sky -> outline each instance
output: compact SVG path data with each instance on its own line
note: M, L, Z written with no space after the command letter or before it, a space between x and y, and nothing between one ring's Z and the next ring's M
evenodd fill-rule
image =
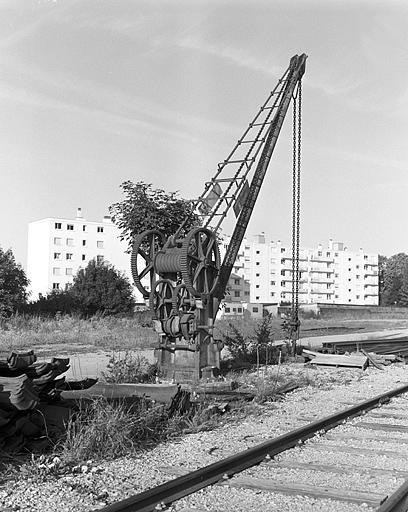
M216 172L217 163L226 157L295 54L308 54L303 84L302 189L301 246L309 247L332 240L344 242L351 249L390 255L408 251L406 203L408 195L408 3L403 1L349 0L172 0L0 0L0 247L13 250L17 261L26 266L27 223L47 217L73 218L79 206L87 220L97 221L108 213L108 206L123 199L120 184L126 180L143 181L190 199L200 196L205 182ZM287 116L246 234L251 235L264 231L271 239L291 242L291 119Z

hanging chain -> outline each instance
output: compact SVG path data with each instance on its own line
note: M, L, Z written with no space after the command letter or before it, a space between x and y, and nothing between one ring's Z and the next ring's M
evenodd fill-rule
M298 117L297 150L297 185L296 224L296 279L295 302L295 308L296 318L298 322L297 335L297 339L299 336L299 331L298 308L299 303L298 299L299 291L299 281L300 277L299 270L300 236L300 209L301 187L301 151L302 109L301 111L302 103L302 82L299 80L298 89Z
M295 320L295 305L296 283L296 237L297 231L296 227L297 211L296 207L297 203L297 130L297 100L295 96L293 99L293 150L292 183L292 267L291 278L292 290L291 313L291 321Z
M301 110L302 94L301 81L299 81L296 95L293 96L293 158L292 179L293 183L292 190L292 291L291 314L290 337L292 341L292 348L294 356L296 352L296 342L299 337L299 325L300 325L298 313L299 309L299 266L300 244L300 191L301 163L301 133L302 125Z

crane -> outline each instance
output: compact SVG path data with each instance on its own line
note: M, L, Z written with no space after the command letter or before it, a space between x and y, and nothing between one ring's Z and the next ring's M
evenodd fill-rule
M159 230L153 229L142 232L134 238L131 257L131 268L135 285L148 301L153 314L155 328L160 337L158 360L161 373L165 378L183 381L194 382L205 376L210 376L220 365L221 341L214 339L214 322L221 302L225 295L227 285L287 112L292 100L294 105L293 221L292 302L291 335L298 330L297 309L297 285L299 268L296 262L299 252L299 198L301 82L305 70L306 54L292 56L288 67L254 117L227 157L219 163L213 177L205 183L204 190L200 197L194 201L192 209L201 224L185 233L184 228L189 218L183 220L174 234L166 238ZM219 240L222 224L232 211L235 215L236 222L222 263L219 248Z

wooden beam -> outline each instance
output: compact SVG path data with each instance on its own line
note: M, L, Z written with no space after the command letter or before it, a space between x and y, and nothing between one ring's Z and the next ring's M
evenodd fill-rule
M382 494L368 493L343 489L339 489L324 487L313 486L305 484L293 483L285 483L277 482L264 478L240 477L235 477L230 480L223 482L223 485L227 485L236 488L246 488L259 490L263 491L281 493L291 495L304 495L313 497L319 499L330 499L360 504L365 503L370 506L374 507L378 507L385 498Z
M272 468L282 468L306 470L319 471L327 473L345 474L343 473L352 474L356 473L367 474L377 476L384 476L406 478L408 477L408 471L403 471L391 469L372 468L364 466L340 464L332 465L311 463L307 462L285 461L280 461L278 462L274 462L264 463L265 466L269 465Z
M408 454L399 452L387 450L379 450L374 447L372 449L368 448L362 448L358 446L350 446L327 444L318 444L314 445L306 445L313 450L321 452L321 451L325 452L329 451L334 452L347 453L357 455L370 455L385 456L405 459Z
M408 433L408 426L391 424L387 424L372 422L361 422L349 425L353 427L374 430L381 430L385 431L394 432Z

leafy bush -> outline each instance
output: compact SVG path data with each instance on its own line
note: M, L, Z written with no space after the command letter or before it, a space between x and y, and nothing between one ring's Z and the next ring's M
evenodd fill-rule
M66 290L53 290L44 297L40 297L38 300L24 306L19 310L23 313L51 316L58 314L78 314L85 318L96 316L124 315L133 313L135 303L132 293L132 286L125 276L111 265L105 262L99 263L92 259L84 269L80 269L74 277L74 283Z
M0 317L9 317L19 309L27 300L26 288L29 282L23 269L20 264L16 263L13 253L11 249L4 251L0 246Z
M112 356L107 366L107 372L102 372L102 376L105 381L109 383L150 383L155 382L158 371L157 364L150 363L146 357L138 355L133 355L127 351L123 357Z
M269 313L260 320L254 323L250 331L246 331L242 325L229 323L226 331L222 332L224 344L229 353L227 358L223 363L223 368L228 368L247 367L251 365L270 364L276 364L281 356L281 348L273 345L273 341L276 333L276 331L272 324L272 316Z

